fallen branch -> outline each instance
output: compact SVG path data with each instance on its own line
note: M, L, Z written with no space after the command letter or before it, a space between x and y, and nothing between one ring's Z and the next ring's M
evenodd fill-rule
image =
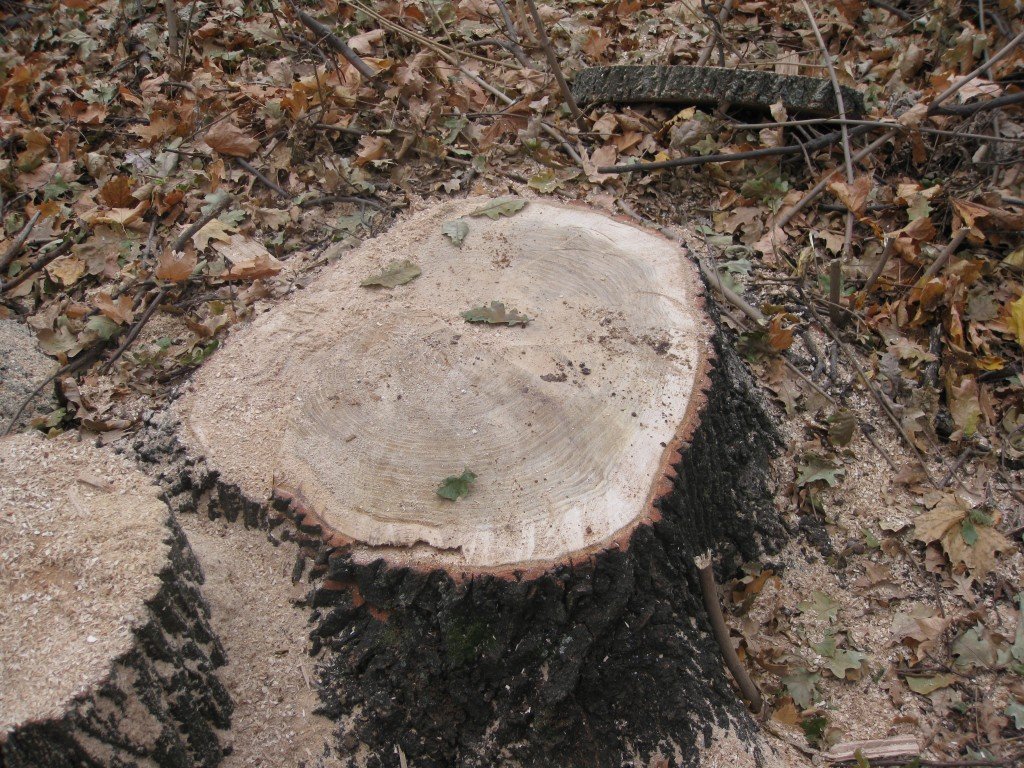
M1022 32L989 58L980 66L955 81L945 90L933 99L928 108L928 114L934 114L941 103L954 95L971 81L1010 54L1024 39L1024 32Z
M332 33L329 28L293 4L292 8L298 19L324 42L351 63L361 75L369 79L373 78L377 73L375 69L366 62L345 42Z
M218 216L232 201L232 197L229 195L224 198L209 212L183 231L173 243L171 247L173 251L181 251L190 238L194 235L208 223Z
M718 589L714 576L710 553L696 558L700 584L705 609L709 617L714 636L727 666L738 686L751 711L756 714L762 710L763 702L759 690L750 678L738 657L732 643L728 628L725 621L718 595Z
M841 139L841 133L837 131L801 144L789 145L735 153L720 153L702 156L692 156L648 163L623 164L598 168L598 173L627 173L635 171L652 171L664 169L691 166L699 166L712 163L720 163L774 156L797 154L807 151L814 151L835 143ZM851 138L868 132L873 129L868 126L860 126L848 132Z
M9 282L0 285L0 292L6 292L16 287L24 282L53 261L68 252L72 246L78 242L78 235L69 235L53 250L41 256L34 261L23 271Z
M112 366L127 350L137 337L145 325L153 315L167 293L167 287L161 287L143 313L130 330L109 360L101 367L100 372L104 374L108 373Z
M562 71L557 55L546 32L543 21L536 6L535 0L525 0L532 17L536 26L541 46L547 59L552 74L555 78L564 100L573 118L581 128L586 128L586 120L575 100Z
M241 167L270 189L280 196L286 198L292 197L286 190L266 176L243 158L237 157L235 159Z
M821 195L825 190L832 179L838 171L834 170L824 176L800 201L790 208L773 224L773 228L782 228L791 221L793 217ZM893 129L887 132L853 155L851 162L856 164L868 156L896 135L897 130ZM856 128L851 134L856 134Z
M36 211L28 222L24 226L6 252L0 258L0 275L4 272L13 260L17 257L25 243L41 214L40 211Z

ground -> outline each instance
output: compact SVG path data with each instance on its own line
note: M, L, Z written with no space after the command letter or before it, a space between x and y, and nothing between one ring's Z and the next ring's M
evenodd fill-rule
M791 543L765 562L746 564L722 590L735 641L770 705L764 729L792 765L851 740L910 734L931 759L1020 763L1024 748L1024 615L1022 575L1024 424L1024 295L1020 10L1014 0L804 3L556 2L538 9L567 79L587 65L708 63L828 77L820 43L830 50L836 79L864 96L869 133L805 152L649 172L601 173L598 167L807 143L839 128L838 123L798 123L779 106L742 114L724 104L702 107L588 105L573 119L525 1L497 5L489 0L396 3L328 2L309 8L375 75L363 75L327 40L298 21L291 2L0 2L0 227L0 315L31 330L40 349L56 361L59 407L35 419L36 428L116 442L137 429L146 410L158 410L236 325L314 279L319 269L425 200L472 194L552 196L669 229L700 260L735 341L773 401L788 447L776 467ZM318 755L324 726L306 712L303 655L270 666L264 692L227 673L237 700L234 762L253 762L244 729L275 721L281 730L258 744L289 754L293 742ZM265 572L282 576L280 590L263 596L286 623L260 642L297 647L306 641L301 612L288 613L287 558L253 532L186 523L208 572L210 597L229 652L245 629L220 548L236 533ZM825 193L803 202L823 178Z

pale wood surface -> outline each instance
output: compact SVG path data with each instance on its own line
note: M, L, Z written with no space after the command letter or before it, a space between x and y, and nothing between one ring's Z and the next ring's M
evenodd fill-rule
M610 541L648 515L674 442L696 414L695 388L702 385L712 324L705 318L695 267L678 247L663 238L595 212L533 200L514 217L466 219L470 232L460 249L442 235L441 226L489 202L484 198L436 205L394 225L387 234L346 253L313 284L236 333L202 369L178 405L185 443L205 455L213 468L252 497L265 499L275 485L296 492L330 529L355 541L356 557L469 569L561 560ZM496 299L532 318L526 328L468 324L459 313ZM416 261L423 275L393 290L363 288L359 283L395 258ZM469 495L452 503L434 493L441 480L466 468L479 475Z

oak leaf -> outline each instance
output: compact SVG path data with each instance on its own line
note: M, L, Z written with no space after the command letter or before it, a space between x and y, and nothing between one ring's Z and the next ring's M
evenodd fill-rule
M223 120L214 124L207 132L204 138L205 143L216 151L222 154L237 157L247 158L258 150L260 143L246 133L239 127L229 120Z

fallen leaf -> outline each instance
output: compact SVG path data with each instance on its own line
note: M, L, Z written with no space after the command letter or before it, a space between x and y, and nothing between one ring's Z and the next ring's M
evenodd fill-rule
M197 258L195 250L189 246L184 252L175 252L168 246L158 258L157 269L155 275L158 279L179 282L188 279L197 265Z
M871 176L865 175L856 179L852 184L840 181L834 181L829 184L829 188L844 205L858 216L863 215L866 209L869 195L872 187Z
M825 457L812 453L808 453L804 457L802 462L797 466L798 474L796 482L798 486L805 486L819 481L824 482L830 487L837 485L840 479L846 473L843 469Z
M522 209L527 205L527 201L521 199L509 197L499 198L476 209L468 215L472 217L478 217L485 216L493 220L495 220L502 216L510 216L516 213Z
M223 277L232 280L255 280L277 275L285 265L273 256L261 243L250 237L240 234L234 234L227 242L213 242L213 248L233 265Z
M822 591L814 590L811 594L811 600L799 603L797 607L802 613L809 613L822 620L835 621L838 616L838 611L841 606L841 604Z
M914 538L925 543L938 542L953 564L963 562L975 578L980 579L995 567L995 553L1012 548L1012 542L992 527L969 517L971 510L959 496L946 496L932 509L918 516L914 522L915 526ZM965 520L969 523L965 534Z
M86 324L86 329L93 331L103 340L108 340L120 333L121 325L102 315L93 315Z
M927 695L935 691L949 686L956 682L956 676L951 674L939 674L932 676L921 677L915 676L909 676L905 678L908 686L913 692L923 695Z
M543 169L529 179L527 183L530 187L543 194L549 194L557 190L561 186L561 182L552 169Z
M469 232L469 227L467 222L463 219L456 220L447 222L442 225L442 233L449 238L454 245L461 246Z
M246 133L239 127L229 120L221 120L213 125L207 132L204 138L205 143L217 152L226 155L245 158L249 157L259 149L260 143Z
M805 671L782 677L782 681L796 705L802 710L809 709L813 704L816 693L816 687L820 679L820 674L813 672Z
M94 306L106 317L116 323L121 324L129 322L133 319L132 299L126 295L122 295L115 301L108 292L99 292L93 299Z
M848 445L851 441L853 437L857 422L856 416L850 411L843 408L829 416L827 421L829 425L828 430L828 437L830 442L834 445L842 447Z
M463 472L460 476L450 476L444 479L436 491L437 495L443 498L451 500L455 500L468 494L472 483L477 479L477 475L465 468Z
M378 274L367 278L359 284L364 287L379 286L391 289L409 282L421 274L421 269L415 264L408 260L393 260Z
M130 177L125 175L118 175L111 178L100 188L99 197L106 205L112 208L133 208L138 202L131 195L132 186Z
M46 271L52 279L57 280L65 287L69 287L78 281L86 272L86 264L84 260L74 255L70 255L60 257L46 267Z
M965 632L952 644L951 652L955 658L954 666L962 670L977 668L988 668L994 665L996 661L996 651L993 641L986 628L980 622Z
M1024 292L1021 297L1010 304L1010 327L1015 337L1018 344L1024 348Z
M524 326L532 319L513 310L507 310L503 302L493 301L488 305L481 306L462 312L461 316L468 322L474 323L505 324L509 326L520 325Z
M223 242L230 242L231 238L236 231L236 227L226 224L217 217L207 223L192 236L192 240L198 250L201 251L205 249L211 240L217 240Z

